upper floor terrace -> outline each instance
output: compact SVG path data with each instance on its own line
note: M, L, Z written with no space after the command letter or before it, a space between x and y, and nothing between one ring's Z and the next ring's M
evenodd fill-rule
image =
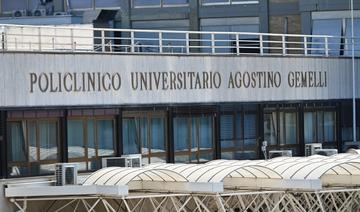
M89 25L81 25L73 27L36 26L12 25L0 25L0 51L40 52L87 53L138 54L194 55L230 55L237 56L241 55L278 56L309 56L332 57L350 57L354 53L355 56L360 56L360 37L341 36L319 35L282 34L266 33L230 32L188 31L154 30L122 29L94 28Z

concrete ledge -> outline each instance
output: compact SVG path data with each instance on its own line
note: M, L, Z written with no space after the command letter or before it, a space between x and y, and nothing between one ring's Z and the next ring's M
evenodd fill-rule
M70 186L45 186L33 187L35 186L28 187L24 186L20 187L13 187L5 188L5 197L27 197L62 196L85 195L94 195L117 196L128 196L128 186L123 185L121 186L108 186L92 185L88 186L76 185L72 185Z

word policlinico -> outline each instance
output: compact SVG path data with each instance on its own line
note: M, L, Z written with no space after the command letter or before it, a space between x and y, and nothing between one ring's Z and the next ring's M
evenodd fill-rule
M103 91L108 91L112 90L116 91L121 88L121 78L120 74L116 72L115 73L103 72L105 73L97 72L92 72L70 73L71 72L61 73L62 72L55 73L49 72L51 73L30 73L30 92L33 93L35 89L39 89L42 92L80 92Z

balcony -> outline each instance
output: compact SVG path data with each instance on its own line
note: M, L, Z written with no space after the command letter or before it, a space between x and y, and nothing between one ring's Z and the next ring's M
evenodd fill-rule
M352 46L354 46L354 54L360 57L360 37L356 37L352 39L349 37L339 37L324 35L275 34L271 33L231 32L180 31L154 30L118 29L97 28L79 27L60 27L38 26L10 25L0 25L0 51L7 52L17 51L24 52L37 52L94 53L129 54L155 54L178 55L232 55L237 56L241 55L302 56L341 57L348 57L352 55Z

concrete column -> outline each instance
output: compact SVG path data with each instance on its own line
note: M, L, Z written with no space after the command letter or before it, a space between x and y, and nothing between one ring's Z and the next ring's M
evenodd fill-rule
M174 163L174 143L173 126L173 110L170 106L167 111L167 147L167 162L170 163Z
M0 111L0 179L2 178L6 178L7 174L7 145L6 125L6 111ZM2 211L1 209L0 211Z
M257 126L258 124L257 134L258 140L257 138L258 146L258 153L259 151L258 157L262 159L264 158L264 156L261 149L262 143L263 142L265 138L264 137L264 106L261 104L259 104L257 108L257 115L258 113L257 120ZM269 146L269 143L268 144Z
M260 21L259 28L259 32L262 33L269 33L269 0L260 0L259 5L259 23ZM263 36L263 40L269 40L268 36ZM264 47L268 47L269 45L269 44L265 42L263 45ZM269 51L268 49L264 49L264 53L268 53Z
M115 126L116 134L116 148L117 146L116 153L116 154L119 158L122 154L123 156L123 134L122 127L123 129L122 122L122 109L119 109L119 113L120 114L116 115L116 122Z
M115 16L114 21L116 22L115 26L116 28L129 29L131 28L131 0L125 0L121 1L120 7L122 8L119 10Z
M2 4L2 0L0 0L0 14L1 16L3 12L2 9L3 11Z
M192 31L200 31L200 27L199 10L199 1L198 1L192 0L194 1L189 1L189 10L190 8L189 17L189 26L190 24L189 30ZM199 39L200 37L200 35L196 34L190 34L189 39ZM200 46L199 41L192 41L188 44L190 44L190 46ZM190 48L190 52L199 52L200 50L198 49Z
M121 9L119 10L115 16L114 21L114 28L127 29L131 29L131 16L130 18L131 12L131 0L122 0L121 3ZM124 44L129 44L132 42L129 40L116 40L113 42L117 45ZM115 32L114 35L116 37L130 37L130 33L123 33Z
M306 34L310 35L312 32L312 25L311 12L302 12L301 15L301 34Z
M220 106L217 106L216 112L214 114L214 136L215 146L214 144L215 150L215 158L213 159L221 159L221 147L220 134L221 130L220 117L221 112L220 111Z
M68 141L67 120L68 120L67 115L67 110L64 110L63 115L59 120L59 131L60 137L59 135L60 143L60 150L59 148L60 156L60 161L63 162L68 162Z
M264 33L268 33L269 31L269 4L268 0L260 0L259 5L259 17L260 21L259 32Z

